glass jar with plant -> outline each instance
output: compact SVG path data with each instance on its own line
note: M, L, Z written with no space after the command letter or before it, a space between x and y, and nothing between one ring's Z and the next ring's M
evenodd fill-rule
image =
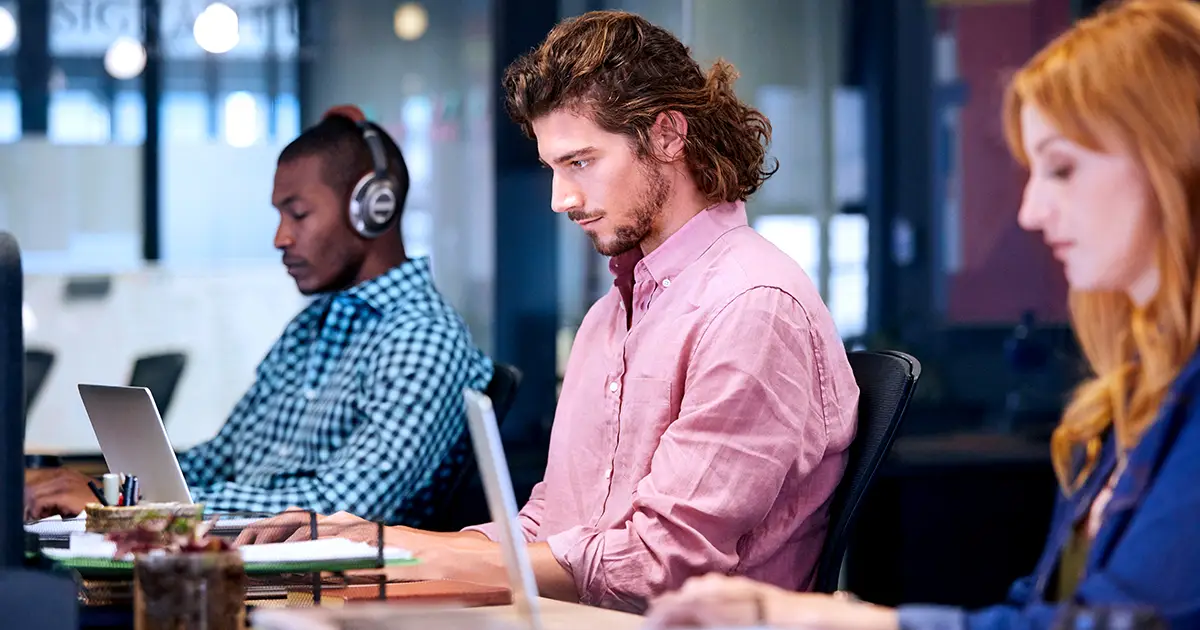
M246 577L241 555L229 541L209 534L215 521L204 522L173 516L167 519L147 519L131 529L108 534L107 538L117 544L116 557L134 556L134 616L136 630L244 630Z

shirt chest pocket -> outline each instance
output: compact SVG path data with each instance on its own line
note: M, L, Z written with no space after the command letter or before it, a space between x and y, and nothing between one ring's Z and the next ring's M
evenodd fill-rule
M627 409L637 413L637 407L659 408L657 407L671 407L672 384L669 380L663 379L636 377L625 378L623 393L621 397L623 414Z
M674 397L673 385L670 380L647 378L626 378L624 385L625 389L621 398L621 409L618 429L619 433L615 463L616 467L637 479L648 473L651 459L662 435L678 415L678 404Z

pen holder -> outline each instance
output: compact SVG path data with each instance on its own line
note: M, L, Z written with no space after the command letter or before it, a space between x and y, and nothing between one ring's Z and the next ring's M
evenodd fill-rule
M193 526L199 523L204 517L204 504L164 503L148 503L131 506L104 506L96 503L86 505L87 518L85 526L86 532L106 533L129 531L154 520L164 524L173 517L184 521Z
M244 630L246 578L242 557L237 550L136 554L134 564L134 626L136 630Z

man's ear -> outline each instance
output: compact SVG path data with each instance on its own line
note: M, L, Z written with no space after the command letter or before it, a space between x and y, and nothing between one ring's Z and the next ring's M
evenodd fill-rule
M650 138L654 155L661 161L669 163L682 159L684 155L685 141L687 134L687 119L678 111L671 110L660 113L651 129Z

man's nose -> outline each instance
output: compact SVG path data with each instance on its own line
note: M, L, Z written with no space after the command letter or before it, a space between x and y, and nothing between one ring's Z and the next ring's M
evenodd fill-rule
M557 213L567 212L584 207L584 202L582 192L578 186L572 184L556 174L552 186L552 201L551 206L553 211Z

